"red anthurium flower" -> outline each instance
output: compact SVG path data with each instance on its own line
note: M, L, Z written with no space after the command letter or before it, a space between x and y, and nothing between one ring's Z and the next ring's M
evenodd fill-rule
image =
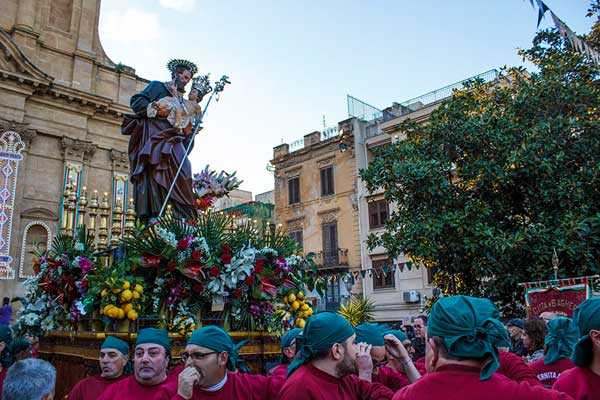
M221 273L221 269L215 266L213 267L211 267L209 272L209 276L214 277L218 277Z
M254 269L255 273L259 274L262 273L264 264L264 260L260 259L257 259L256 262L255 267Z
M236 298L240 298L242 295L242 290L243 289L239 288L235 290L233 296Z
M229 245L227 244L223 244L222 243L221 248L223 251L223 252L227 253L231 253L231 249Z
M262 292L267 294L271 296L275 296L278 290L278 288L274 280L270 278L265 278L260 281L261 289Z
M293 287L294 285L293 281L292 280L288 278L284 278L282 283L284 287Z
M205 276L204 272L202 269L202 265L198 264L189 264L183 271L184 275L194 279L201 277L204 278Z
M175 271L173 270L177 269L178 264L176 262L172 261L170 262L169 262L166 268L167 271Z
M255 280L255 279L254 275L250 275L246 277L245 282L245 283L249 285L253 285Z
M223 255L222 253L220 257L224 264L230 264L232 258L233 257L229 254L224 253Z
M196 250L194 250L191 255L193 260L200 260L202 256L202 253L200 251Z
M142 256L141 259L142 264L146 267L158 267L159 265L161 260L161 256L147 255L146 256Z
M186 250L189 245L188 241L186 239L182 239L180 240L179 240L177 245L177 249L181 251Z

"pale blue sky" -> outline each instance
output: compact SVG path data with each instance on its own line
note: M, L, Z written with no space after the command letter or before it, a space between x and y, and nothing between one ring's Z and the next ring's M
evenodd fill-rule
M328 127L347 118L346 94L350 94L379 108L409 99L493 68L523 64L515 49L529 47L536 30L537 13L527 0L439 0L305 1L101 0L100 36L106 52L114 62L121 62L136 69L137 74L147 79L168 80L169 75L164 66L169 58L187 58L197 63L202 74L210 72L214 81L224 74L231 76L232 85L228 86L220 101L211 105L191 157L194 171L199 172L208 162L214 169L236 170L244 182L241 188L256 194L273 189L273 176L265 168L272 155L272 148L284 142L289 143L323 127L323 115ZM546 4L576 33L588 32L593 21L585 16L589 0L545 0ZM540 27L551 27L552 23L549 13Z

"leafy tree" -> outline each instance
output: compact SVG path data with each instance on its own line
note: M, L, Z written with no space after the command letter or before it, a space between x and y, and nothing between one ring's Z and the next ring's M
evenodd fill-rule
M537 33L531 49L519 53L538 68L530 73L521 68L503 68L497 82L489 84L474 80L434 111L426 125L408 120L400 125L407 138L377 152L371 165L360 173L370 191L384 190L385 198L398 206L387 221L385 234L369 237L369 246L383 245L393 257L407 253L413 260L437 271L436 283L447 292L487 296L497 303L505 313L518 314L523 312L522 290L517 283L552 278L552 256L555 248L560 261L559 276L569 277L598 273L600 258L600 124L598 108L600 97L598 69L591 61L572 51L554 29Z

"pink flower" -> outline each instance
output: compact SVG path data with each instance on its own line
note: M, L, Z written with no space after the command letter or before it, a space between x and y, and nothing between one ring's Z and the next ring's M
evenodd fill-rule
M263 278L260 282L262 292L267 294L271 296L275 296L277 294L278 288L274 280L270 278Z

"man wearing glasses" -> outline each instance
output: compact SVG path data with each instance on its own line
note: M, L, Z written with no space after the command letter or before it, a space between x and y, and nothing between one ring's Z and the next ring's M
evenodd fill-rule
M270 374L272 375L279 374L284 380L287 374L287 369L289 365L296 357L296 352L297 348L296 343L296 339L302 334L303 330L300 328L294 328L287 332L281 339L281 347L282 353L280 359L281 364L274 368Z
M167 381L167 369L170 357L170 344L167 331L165 330L153 328L147 328L139 331L135 346L134 357L134 375L115 383L107 388L98 400L116 400L120 399L137 400L148 400L152 399L159 393L161 388Z
M170 382L161 389L160 399L182 400L217 399L276 399L284 377L272 376L253 375L237 372L238 351L246 341L235 344L229 334L219 327L213 326L207 326L195 330L188 341L185 351L182 355L185 367L178 377L178 382ZM170 393L177 393L171 397Z
M372 362L372 366L357 360L358 372L359 377L366 380L383 384L394 392L422 377L415 367L406 348L404 350L404 356L402 360L393 358L386 350L384 339L384 334L381 326L373 323L362 323L355 327L356 343L365 343L371 346L370 353ZM410 342L406 336L406 341ZM403 345L402 341L398 341Z

